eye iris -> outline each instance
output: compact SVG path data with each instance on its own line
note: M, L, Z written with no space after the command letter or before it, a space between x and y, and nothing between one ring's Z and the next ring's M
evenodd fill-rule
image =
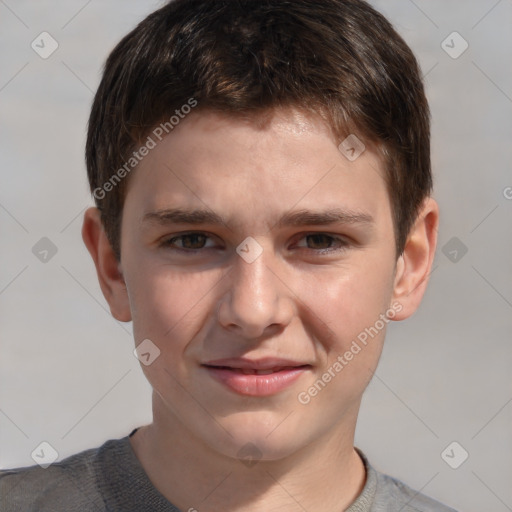
M199 249L204 247L206 240L206 236L199 234L190 234L182 236L182 247L189 249Z
M333 242L332 238L326 235L320 234L315 234L313 235L308 235L307 237L308 247L315 249L323 249L331 247Z

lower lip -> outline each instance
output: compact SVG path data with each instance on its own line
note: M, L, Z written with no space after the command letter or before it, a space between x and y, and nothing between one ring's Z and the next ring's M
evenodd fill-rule
M287 369L264 375L251 374L247 375L236 371L224 368L205 366L211 376L225 385L233 391L242 395L251 396L269 396L277 393L285 389L298 379L301 375L307 371L309 367L304 366L293 369Z

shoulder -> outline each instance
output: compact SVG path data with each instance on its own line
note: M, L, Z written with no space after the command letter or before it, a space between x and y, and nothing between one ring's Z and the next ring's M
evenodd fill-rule
M430 498L419 492L414 490L401 481L376 470L371 466L363 452L358 449L356 449L364 463L367 476L365 485L362 492L356 501L348 510L350 512L387 512L391 511L410 512L456 512L454 509L450 508L431 498Z
M122 451L127 438L108 441L99 448L87 450L69 457L46 468L35 466L5 470L0 471L0 484L1 508L2 512L85 512L90 511L99 512L106 511L101 489L101 483L104 479L102 473L109 458L115 457L117 452Z
M375 512L387 510L400 510L403 512L456 512L455 510L413 489L401 481L383 473L376 472L377 480L375 499Z

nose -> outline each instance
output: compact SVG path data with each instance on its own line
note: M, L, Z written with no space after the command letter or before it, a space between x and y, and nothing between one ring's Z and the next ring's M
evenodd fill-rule
M246 339L254 339L279 332L291 322L294 314L293 295L283 279L271 267L275 267L272 263L269 250L262 253L256 260L249 263L237 255L234 256L234 266L230 274L230 287L221 298L218 308L218 321L226 329L233 332Z

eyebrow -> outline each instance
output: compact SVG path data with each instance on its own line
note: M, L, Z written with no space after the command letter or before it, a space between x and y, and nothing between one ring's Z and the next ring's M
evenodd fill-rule
M201 209L188 210L179 208L167 209L146 213L143 217L142 222L150 222L164 225L172 223L197 225L204 224L226 224L226 221L220 216L213 211Z
M369 225L375 221L369 213L355 211L348 209L334 208L320 211L302 210L285 213L273 227L297 227L309 225L357 224ZM175 224L204 225L204 224L217 225L228 225L227 220L213 211L204 209L194 209L170 208L146 213L143 217L142 222L156 223L160 225Z
M279 227L290 226L319 225L346 224L369 224L373 223L373 217L369 214L364 212L360 212L338 208L319 211L301 210L287 213L283 215L276 225Z

